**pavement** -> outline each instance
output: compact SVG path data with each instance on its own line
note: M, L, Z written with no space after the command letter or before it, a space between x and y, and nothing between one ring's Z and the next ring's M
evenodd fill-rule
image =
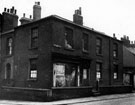
M125 94L121 94L107 95L92 97L81 98L73 99L65 100L57 101L53 102L55 103L52 102L53 105L61 105L65 104L66 105L74 104L77 103L75 104L80 103L78 104L82 103L91 102L98 101L109 100L121 98L134 97L135 97L135 93L129 93Z
M72 99L61 100L57 101L47 102L36 102L24 101L20 101L6 100L0 100L0 105L68 105L77 104L78 103L79 104L89 102L99 101L108 100L116 99L120 98L135 97L135 93L129 93L127 94L122 94L108 95L101 96L91 97L80 98Z

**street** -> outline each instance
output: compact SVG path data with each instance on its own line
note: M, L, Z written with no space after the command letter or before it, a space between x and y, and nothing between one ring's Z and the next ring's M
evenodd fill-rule
M102 96L92 97L80 98L74 99L70 99L57 101L49 102L36 102L20 101L4 100L0 100L0 105L135 105L135 93L130 93L132 94L125 94L109 95Z

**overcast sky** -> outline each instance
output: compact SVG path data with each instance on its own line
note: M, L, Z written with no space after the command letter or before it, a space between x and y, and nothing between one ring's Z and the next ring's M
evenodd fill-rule
M118 39L124 35L128 35L130 39L130 40L134 41L135 39L135 0L38 0L36 1L40 1L42 9L41 16L42 18L50 15L55 14L70 20L72 21L73 19L74 10L79 9L77 8L82 7L82 13L84 20L83 19L84 25L99 31L104 32L110 36L114 36L113 35L114 32L118 38ZM4 9L4 7L9 8L13 7L14 5L17 10L17 13L19 16L20 19L23 15L23 13L26 13L26 17L28 17L33 14L33 6L36 0L0 0L0 13L2 13Z

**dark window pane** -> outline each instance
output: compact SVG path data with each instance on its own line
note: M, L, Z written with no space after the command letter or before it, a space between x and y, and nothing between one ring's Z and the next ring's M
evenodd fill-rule
M88 34L83 34L82 44L83 46L83 50L84 50L88 51Z
M13 44L12 46L13 42L13 39L12 38L8 38L7 41L7 54L10 55L12 54L12 50Z
M8 63L6 66L6 79L11 79L11 65Z
M31 31L31 47L33 48L37 48L38 46L38 28L33 28Z
M113 57L117 57L118 55L118 46L115 42L115 44L113 44Z
M102 54L102 40L99 38L97 38L96 41L96 54Z
M65 33L65 47L69 48L73 48L73 30L68 28L66 28Z

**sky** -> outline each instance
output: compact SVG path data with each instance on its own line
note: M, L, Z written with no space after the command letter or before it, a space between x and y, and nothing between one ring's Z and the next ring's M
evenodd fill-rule
M4 10L4 7L9 8L13 7L14 5L16 10L17 8L17 15L19 16L19 20L23 15L24 12L26 15L27 18L28 16L33 14L33 6L35 3L35 2L39 1L42 9L41 12L41 17L43 18L50 15L57 15L72 21L73 19L73 17L74 11L80 7L82 8L82 13L84 26L89 26L87 27L93 28L98 31L106 33L109 36L113 36L113 33L115 33L116 37L119 39L125 35L129 36L129 38L132 42L133 41L135 40L135 0L0 0L0 12L1 14Z

